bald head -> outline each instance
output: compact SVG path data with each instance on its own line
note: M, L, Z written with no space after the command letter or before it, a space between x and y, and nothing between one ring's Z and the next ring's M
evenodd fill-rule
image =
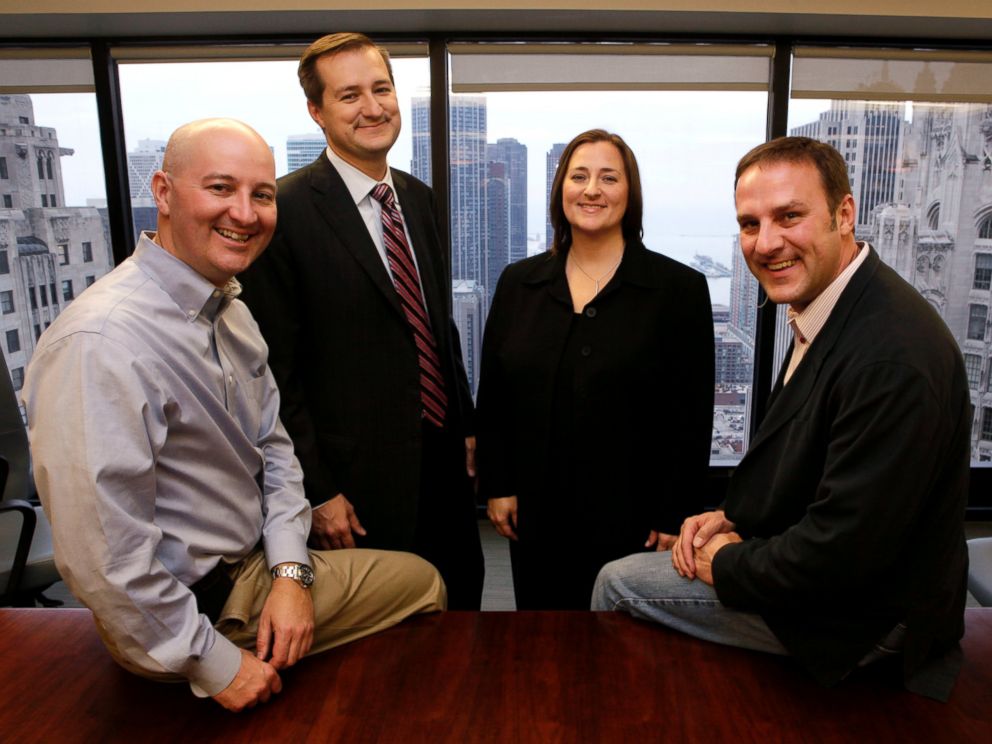
M195 155L195 151L203 140L231 135L239 135L254 139L271 155L271 151L265 141L252 127L236 119L224 118L208 118L187 123L176 129L170 137L163 157L162 170L172 174L179 174L185 170Z
M235 275L246 269L267 245L274 231L276 220L276 186L274 160L270 148L256 131L244 123L229 119L206 119L185 124L174 132L167 145L162 168L153 175L151 187L158 211L157 243L220 288Z

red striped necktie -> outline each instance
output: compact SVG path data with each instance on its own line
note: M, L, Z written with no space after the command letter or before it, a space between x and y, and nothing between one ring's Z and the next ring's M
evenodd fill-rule
M419 279L407 240L402 217L397 207L392 190L388 184L380 183L370 193L382 206L383 237L389 266L393 280L402 308L413 334L417 349L420 372L420 383L423 417L438 427L443 427L448 400L446 393L435 340L431 330Z

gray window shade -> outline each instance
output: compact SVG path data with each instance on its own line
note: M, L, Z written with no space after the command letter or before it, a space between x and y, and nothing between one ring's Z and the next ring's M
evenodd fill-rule
M795 98L832 99L889 100L928 102L992 102L992 53L915 51L884 49L855 49L798 47L794 53L791 96Z
M9 49L0 51L0 94L94 92L93 71L88 49L67 48L41 51Z
M772 46L758 45L583 44L465 44L450 44L452 92L471 93L506 91L629 90L694 90L763 91L768 89Z

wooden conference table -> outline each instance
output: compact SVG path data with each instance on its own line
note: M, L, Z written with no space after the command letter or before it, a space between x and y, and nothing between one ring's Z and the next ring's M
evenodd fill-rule
M614 613L447 613L414 618L379 635L306 659L283 673L284 691L270 703L240 714L229 714L212 701L195 699L186 685L155 684L130 675L116 667L101 645L88 610L0 609L0 742L215 742L431 742L643 743L648 742L992 742L992 609L968 609L964 666L950 703L943 704L906 693L887 680L862 676L832 690L819 687L788 660L709 644Z

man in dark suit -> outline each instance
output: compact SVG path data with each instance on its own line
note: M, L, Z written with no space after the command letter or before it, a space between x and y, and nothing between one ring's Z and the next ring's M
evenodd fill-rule
M906 688L946 700L959 666L967 561L962 525L969 480L970 404L961 352L938 314L916 291L854 237L855 211L844 160L832 147L806 138L782 138L758 147L742 159L737 169L736 202L743 255L772 302L787 303L794 342L774 389L768 412L732 479L721 509L686 519L668 562L645 553L606 565L599 577L593 607L629 611L711 641L793 656L823 683L835 684L857 668L887 656L900 661Z
M310 115L325 133L329 148L313 163L281 179L278 186L279 221L274 239L264 256L243 278L246 299L270 347L270 362L282 395L281 414L304 470L306 494L313 507L312 542L323 548L369 547L411 550L435 564L447 584L451 609L478 609L481 599L483 564L470 477L474 475L473 408L451 312L448 264L437 227L439 217L431 189L410 175L387 167L387 155L400 132L400 114L387 53L361 34L343 33L322 37L306 50L298 68Z

